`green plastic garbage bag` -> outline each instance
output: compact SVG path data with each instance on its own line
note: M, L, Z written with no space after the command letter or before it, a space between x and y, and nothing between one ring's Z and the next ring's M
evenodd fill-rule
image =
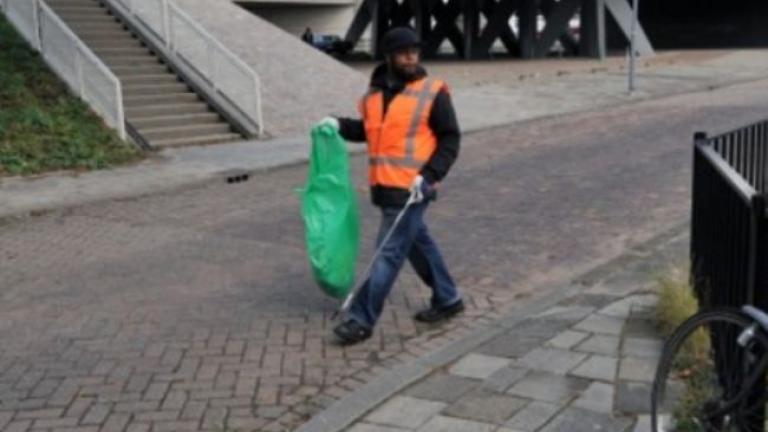
M306 245L309 261L316 281L325 293L335 298L343 298L348 294L354 282L354 272L359 246L359 217L357 196L351 180L349 160L346 143L336 130L328 126L316 126L311 130L312 144L307 183L302 191L302 215L305 225Z

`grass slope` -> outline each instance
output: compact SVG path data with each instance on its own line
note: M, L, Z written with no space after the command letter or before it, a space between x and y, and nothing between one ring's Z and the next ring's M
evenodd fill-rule
M35 53L4 17L0 14L0 175L28 175L55 170L88 170L105 168L138 160L142 154L133 146L121 141L115 133L104 125L101 119L89 109L87 105L69 92L65 84L52 73L39 55Z

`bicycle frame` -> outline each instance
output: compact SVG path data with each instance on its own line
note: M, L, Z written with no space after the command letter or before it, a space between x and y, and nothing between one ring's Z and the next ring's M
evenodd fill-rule
M765 377L768 366L768 353L764 353L761 357L755 369L748 377L738 394L720 408L705 417L709 421L721 417L730 412L747 397L750 392L754 391L755 385L761 377ZM757 331L765 332L756 324L745 332L758 330ZM761 405L768 401L768 392L761 396ZM748 347L744 346L745 350ZM740 340L742 335L739 336Z

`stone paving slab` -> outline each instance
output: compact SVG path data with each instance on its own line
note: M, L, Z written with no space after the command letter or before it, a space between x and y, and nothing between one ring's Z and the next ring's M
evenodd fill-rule
M620 338L615 335L592 334L583 342L576 346L575 350L581 352L604 355L605 356L617 356L619 352L619 346L621 342Z
M528 404L529 400L511 396L505 394L484 388L469 392L463 395L455 402L442 411L445 415L484 423L499 424L503 423Z
M418 429L418 432L491 432L494 428L493 426L488 424L443 416L437 416L432 419L425 425L421 428Z
M402 393L451 402L443 407L426 408L422 414L429 417L424 428L411 424L411 430L478 430L532 432L628 432L645 428L650 396L650 382L658 359L660 339L648 316L657 298L647 287L653 278L651 273L636 281L637 289L617 295L584 295L583 291L576 290L558 301L557 305L523 320L496 337L456 360L453 365L433 374ZM526 330L539 336L539 345L523 355L493 356L478 353L488 351L487 346L511 343L511 335L521 336ZM392 401L403 401L396 395L393 400L372 412L391 411ZM456 383L456 392L450 396L441 393L451 393L451 383ZM613 270L618 273L627 268L625 264ZM485 380L482 386L475 387L479 379ZM648 258L635 257L636 262ZM420 416L417 424L425 420Z
M541 429L541 432L592 432L599 431L622 432L628 431L633 422L627 418L615 418L609 414L597 413L591 411L574 408L568 408L545 427Z
M405 395L417 398L447 403L451 403L457 400L466 393L480 386L479 380L470 379L450 374L437 374L428 378L406 391Z
M510 365L510 360L504 358L472 353L461 359L448 370L450 374L471 378L482 379L488 378L496 372Z
M581 363L587 358L587 354L578 353L567 350L554 348L536 348L524 356L515 363L517 367L549 372L557 374L565 374Z
M596 412L610 414L613 412L614 402L614 388L613 383L609 384L600 382L592 382L588 388L572 403L573 407Z
M366 417L367 422L372 423L409 429L416 429L424 424L435 414L441 411L447 406L443 403L402 396L398 396L389 401L385 404Z
M569 349L582 342L591 335L587 332L575 331L567 330L562 332L547 342L547 346L564 349Z
M656 366L659 360L655 359L642 357L625 357L620 361L619 372L619 379L629 381L648 382L652 382L654 378Z
M532 400L554 403L564 403L571 400L585 390L589 385L591 381L585 379L543 372L532 372L509 389L508 393L515 396L528 398Z
M611 382L615 381L618 363L618 359L613 357L609 357L597 355L593 355L586 360L576 368L569 373L574 376L595 380Z
M532 432L537 430L542 426L550 421L557 413L563 409L563 405L537 401L533 401L504 424L508 428L525 432Z
M526 369L518 367L506 367L497 371L485 380L482 385L484 388L493 390L499 392L506 392L512 385L516 383L527 375L529 371Z

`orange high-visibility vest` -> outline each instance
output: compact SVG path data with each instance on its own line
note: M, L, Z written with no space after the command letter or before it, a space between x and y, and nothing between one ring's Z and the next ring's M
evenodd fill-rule
M404 90L392 99L385 115L383 92L379 90L368 93L361 102L360 107L365 129L368 146L369 160L369 181L372 186L381 186L408 189L416 176L437 148L437 138L428 123L433 103L438 93L444 87L444 81L426 78L409 83Z

